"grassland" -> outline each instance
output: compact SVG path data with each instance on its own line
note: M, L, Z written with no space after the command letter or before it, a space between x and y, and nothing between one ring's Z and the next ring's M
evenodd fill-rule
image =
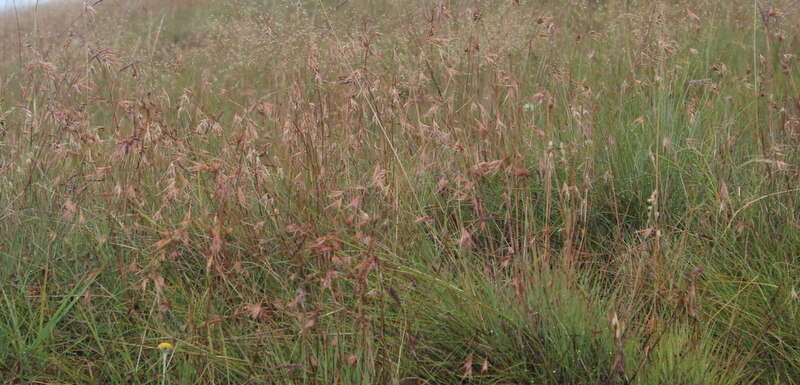
M56 3L0 16L0 351L0 381L21 384L800 384L800 65L800 4L796 1L468 1L378 0L306 1L103 1L94 4ZM164 354L155 347L164 341L175 346Z

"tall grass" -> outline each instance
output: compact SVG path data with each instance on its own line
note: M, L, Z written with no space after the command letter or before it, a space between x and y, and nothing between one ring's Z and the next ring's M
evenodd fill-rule
M536 1L170 1L145 0L136 2L54 3L15 15L0 15L0 48L9 53L0 60L0 274L3 310L0 314L0 372L8 383L413 384L483 383L488 384L793 384L800 376L798 309L800 91L798 5L791 1L750 2ZM176 345L164 378L158 343Z

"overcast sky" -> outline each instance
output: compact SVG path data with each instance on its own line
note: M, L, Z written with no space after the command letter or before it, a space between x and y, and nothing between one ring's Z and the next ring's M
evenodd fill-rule
M35 4L37 0L0 0L0 9L4 8L8 8L12 7L15 1L18 6L29 5ZM40 3L44 2L44 0L40 0Z

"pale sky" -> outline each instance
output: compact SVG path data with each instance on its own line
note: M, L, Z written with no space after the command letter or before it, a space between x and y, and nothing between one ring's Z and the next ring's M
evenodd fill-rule
M14 1L16 1L17 6L19 7L27 5L32 5L36 3L36 0L5 0L0 0L0 9L6 8L10 8L14 5ZM47 0L40 0L40 3L42 3Z

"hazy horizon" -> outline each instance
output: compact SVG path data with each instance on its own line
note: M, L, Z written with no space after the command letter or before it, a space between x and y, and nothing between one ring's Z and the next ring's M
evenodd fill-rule
M16 4L18 7L35 5L37 0L0 0L0 9L12 8ZM42 3L50 0L39 0L39 3Z

